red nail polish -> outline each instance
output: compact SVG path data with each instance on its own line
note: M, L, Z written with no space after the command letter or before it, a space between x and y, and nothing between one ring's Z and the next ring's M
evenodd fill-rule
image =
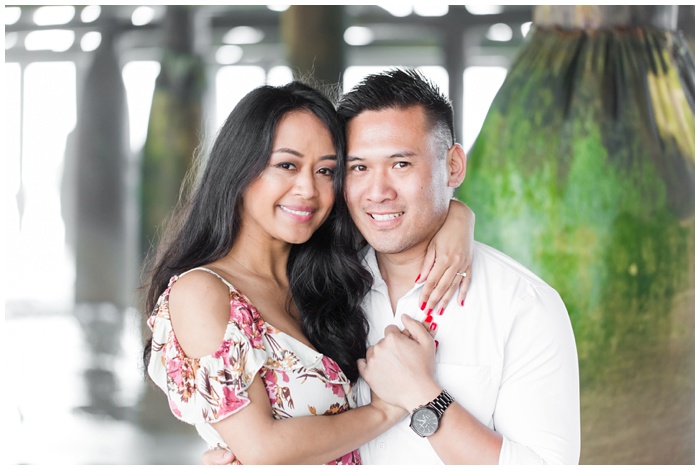
M430 316L432 311L432 309L429 309L426 314L428 316Z
M421 276L420 273L414 282L416 282L417 283Z
M437 324L435 323L431 323L429 328L430 328L431 331L435 331L437 328Z
M435 340L435 345L436 349L438 348L439 344L438 340Z
M421 310L424 310L427 304L427 302L423 302L421 306Z
M431 323L433 321L433 317L431 315L427 315L424 321L426 323Z
M439 312L440 317L442 314L443 316L444 310L444 308L441 308Z
M460 302L461 306L464 306L464 300L463 300Z

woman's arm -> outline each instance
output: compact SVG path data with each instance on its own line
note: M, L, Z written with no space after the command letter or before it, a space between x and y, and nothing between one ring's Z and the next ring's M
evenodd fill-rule
M244 464L324 464L350 452L387 430L406 415L405 411L382 403L380 400L374 400L372 404L334 415L322 416L310 416L281 419L274 419L265 387L260 377L257 377L248 389L250 404L243 409L221 421L211 424L224 440L238 460Z
M391 406L380 400L374 400L372 404L334 415L298 417L274 420L272 407L264 384L259 374L255 373L246 390L249 403L221 421L211 424L238 459L245 464L323 464L347 454L388 429L407 414L398 407ZM174 331L182 351L191 359L209 355L219 347L226 331L230 315L229 295L228 288L212 275L201 272L193 272L179 280L173 285L169 298L170 315ZM235 364L244 369L244 364Z
M419 301L420 307L425 303L424 312L432 314L440 314L459 287L458 302L463 305L471 279L471 267L474 237L475 215L467 205L453 198L450 202L449 212L446 220L429 245L421 272L416 282L425 282ZM456 274L466 272L466 276Z

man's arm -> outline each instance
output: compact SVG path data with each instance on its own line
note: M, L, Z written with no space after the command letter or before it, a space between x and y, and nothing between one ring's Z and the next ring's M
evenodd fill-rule
M514 311L505 351L503 377L494 413L494 431L481 423L459 403L452 403L445 412L437 432L428 439L443 462L451 464L520 463L577 463L580 449L578 370L575 346L568 315L557 293L543 288L544 292L538 292L531 298L522 299ZM415 341L409 341L405 335L398 335L398 328L387 327L386 337L368 352L366 363L359 364L362 375L377 395L389 400L409 411L434 399L442 389L434 378L434 360L429 346L431 338L418 328L420 324L406 317L403 321Z
M402 320L410 335L404 334L394 324L386 328L384 339L368 349L366 360L359 360L358 365L361 375L376 394L388 402L401 407L410 413L414 409L436 398L442 390L434 379L435 363L434 358L435 346L433 338L423 325L404 314ZM445 464L497 464L501 446L501 436L481 423L470 413L454 401L446 410L436 433L428 437L430 443Z
M494 412L494 426L505 437L500 459L501 463L528 463L577 464L580 456L580 415L578 359L575 341L568 313L558 293L549 286L543 285L532 289L529 296L521 299L516 306L505 349L504 366L498 398Z

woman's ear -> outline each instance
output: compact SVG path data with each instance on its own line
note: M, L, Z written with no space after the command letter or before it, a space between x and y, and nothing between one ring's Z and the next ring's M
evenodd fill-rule
M458 187L464 180L466 172L466 155L461 145L456 142L448 151L446 159L447 159L448 179L448 186L454 188Z

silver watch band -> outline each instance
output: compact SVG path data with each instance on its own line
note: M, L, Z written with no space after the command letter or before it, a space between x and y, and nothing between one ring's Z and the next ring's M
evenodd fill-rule
M447 408L455 399L445 390L441 390L443 391L433 400L425 405L433 409L438 413L438 417L441 418Z

